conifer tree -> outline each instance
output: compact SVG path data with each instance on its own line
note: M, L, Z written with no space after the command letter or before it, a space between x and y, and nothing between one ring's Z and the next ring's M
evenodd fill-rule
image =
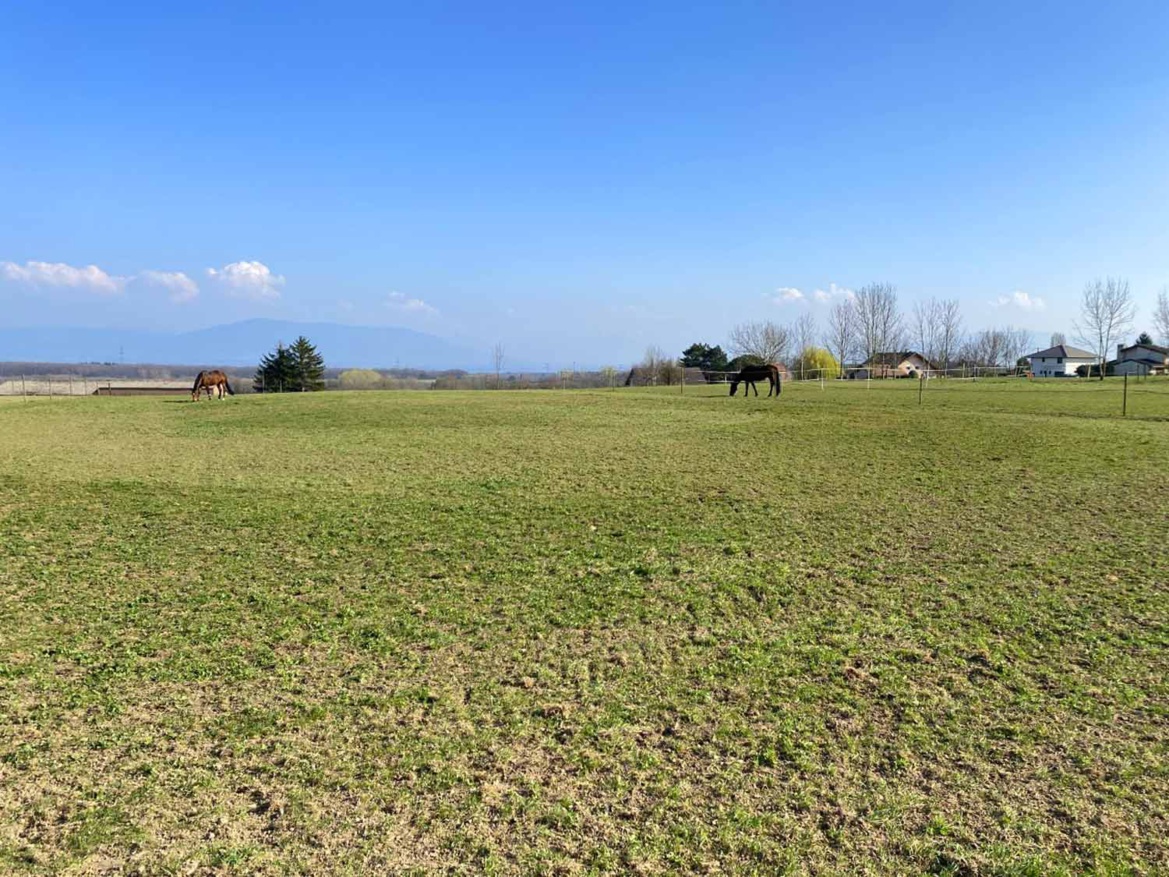
M276 393L290 391L296 387L296 362L290 349L279 342L276 349L262 358L253 381L256 392Z
M293 365L294 376L293 383L296 390L303 391L315 391L324 389L323 377L325 368L323 357L309 341L305 336L299 336L290 349Z

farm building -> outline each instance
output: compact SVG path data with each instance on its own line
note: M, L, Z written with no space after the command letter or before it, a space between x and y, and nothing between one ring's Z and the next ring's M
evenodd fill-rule
M1052 377L1075 376L1077 368L1084 367L1089 368L1097 362L1097 357L1088 351L1065 344L1061 344L1029 355L1030 371L1035 377Z
M897 352L878 352L849 375L857 379L880 378L915 377L924 372L936 367L922 355L914 351L901 351Z
M1169 347L1151 344L1135 344L1130 346L1118 345L1116 359L1107 363L1107 373L1119 375L1152 375L1169 374Z

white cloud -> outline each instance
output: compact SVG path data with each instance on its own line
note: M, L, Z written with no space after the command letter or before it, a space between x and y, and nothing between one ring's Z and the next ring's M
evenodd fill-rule
M22 265L6 261L0 263L0 274L7 280L39 286L61 287L81 289L107 295L121 293L126 282L126 278L111 275L94 265L76 267L61 263L50 263L38 261L29 261Z
M194 300L199 295L199 289L195 281L182 272L170 272L151 270L144 270L137 277L149 285L163 288L169 290L171 301L177 303L186 303Z
M840 298L851 299L855 298L855 293L852 289L841 287L834 283L830 283L828 290L816 289L813 293L814 300L819 303L827 303Z
M240 261L226 265L221 269L208 268L207 272L209 276L225 285L228 289L229 293L241 297L266 300L280 298L279 288L286 283L283 276L273 274L267 266L258 261Z
M410 313L434 315L438 314L438 310L421 299L411 297L399 292L391 292L387 297L386 305L392 309Z
M1038 296L1032 296L1022 291L1015 291L1009 296L999 296L994 303L996 307L1014 307L1024 311L1033 312L1046 310L1046 302Z
M780 305L791 302L797 302L805 299L804 293L797 288L791 287L780 287L770 294L765 294L765 297L770 299L775 304Z

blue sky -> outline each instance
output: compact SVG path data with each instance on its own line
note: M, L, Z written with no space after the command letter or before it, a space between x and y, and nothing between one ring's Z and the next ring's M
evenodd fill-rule
M198 327L255 316L408 326L487 348L497 340L527 361L629 362L651 343L673 351L697 339L721 343L736 322L824 313L826 293L882 280L896 284L906 307L928 295L960 298L968 327L1013 323L1046 332L1070 329L1083 283L1099 275L1128 277L1145 326L1156 291L1169 281L1169 3L1073 3L715 3L604 3L249 4L21 3L0 6L0 299L8 325L70 325L157 328Z

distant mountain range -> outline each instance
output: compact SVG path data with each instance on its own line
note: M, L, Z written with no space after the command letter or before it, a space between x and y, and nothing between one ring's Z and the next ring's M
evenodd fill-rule
M279 342L290 343L299 335L307 336L317 347L330 367L404 368L486 370L490 358L488 352L478 353L437 337L398 327L364 327L330 323L307 323L262 319L255 319L187 332L74 328L0 328L0 361L81 363L86 362L175 363L215 366L253 366Z

